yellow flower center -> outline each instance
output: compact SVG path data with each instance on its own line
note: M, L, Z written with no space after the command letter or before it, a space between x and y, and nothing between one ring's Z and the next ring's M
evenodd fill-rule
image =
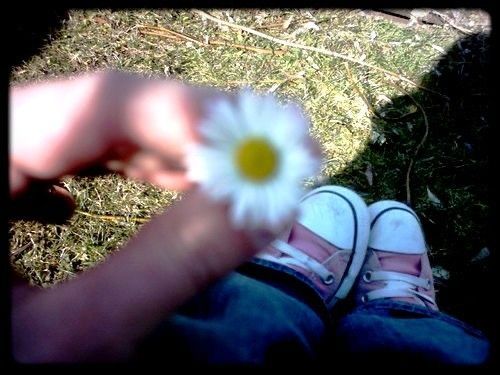
M235 152L235 164L240 174L246 178L254 182L264 182L274 175L278 166L278 155L275 148L265 139L260 137L253 137L245 140L239 144Z

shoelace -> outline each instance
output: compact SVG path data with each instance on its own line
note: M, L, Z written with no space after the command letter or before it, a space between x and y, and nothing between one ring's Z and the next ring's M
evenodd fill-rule
M321 279L324 284L328 285L333 283L335 279L333 274L324 266L316 260L305 254L300 250L281 240L275 240L271 245L288 256L289 257L282 257L278 258L266 253L261 253L256 256L259 258L283 264L287 266L293 265L307 269L317 274Z
M363 280L368 283L376 281L382 281L387 282L385 286L379 289L369 292L362 297L363 302L365 302L376 299L391 297L417 297L430 303L435 304L435 301L427 295L416 290L418 286L427 290L431 290L431 280L422 278L406 274L390 271L366 271L363 276Z

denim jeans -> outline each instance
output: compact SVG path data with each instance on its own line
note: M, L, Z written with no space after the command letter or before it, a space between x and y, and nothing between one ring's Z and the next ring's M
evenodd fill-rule
M360 306L354 306L346 311L336 310L329 312L319 296L303 276L287 267L263 261L248 264L217 282L191 300L165 321L140 345L138 360L156 360L198 365L212 364L219 365L298 365L307 364L318 365L344 362L349 366L356 364L376 363L386 366L393 364L402 364L412 368L423 364L478 365L486 363L490 348L489 342L481 332L448 315L408 303L389 300L376 300Z

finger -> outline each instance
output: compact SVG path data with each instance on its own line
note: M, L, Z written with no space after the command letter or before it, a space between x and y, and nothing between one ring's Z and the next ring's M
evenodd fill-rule
M142 153L133 156L127 163L114 162L112 166L108 162L108 166L128 177L140 181L146 181L159 187L174 190L185 190L192 186L192 182L187 179L185 170L182 166L173 164L175 162L160 160L156 155L150 154Z
M194 183L187 178L185 173L175 172L168 172L160 171L157 173L149 175L147 180L153 184L159 187L169 190L184 191L189 189L193 187Z
M174 160L178 164L183 164L186 146L196 138L196 126L201 110L202 102L198 90L178 82L148 79L130 74L111 72L106 72L65 80L61 80L35 85L12 88L10 94L10 165L16 170L11 176L24 176L28 179L32 178L50 180L98 164L105 164L106 160L115 159L126 161L133 153L145 151L158 154L159 158Z
M189 180L183 172L166 172L162 170L150 171L145 171L139 168L127 168L125 173L127 177L131 178L138 181L146 181L158 187L163 188L167 190L183 191L193 187L193 182Z

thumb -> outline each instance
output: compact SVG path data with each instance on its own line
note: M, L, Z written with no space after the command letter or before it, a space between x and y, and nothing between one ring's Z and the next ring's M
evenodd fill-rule
M173 310L213 280L226 274L247 260L255 253L269 243L275 237L270 232L249 232L233 229L228 216L227 207L220 203L214 202L198 191L193 191L186 194L182 199L146 224L122 249L101 266L99 272L112 282L104 283L109 287L115 284L116 290L109 292L117 298L120 293L126 293L125 299L130 303L132 298L137 295L137 303L146 306L162 307L163 313Z
M127 246L133 248L138 247L144 256L150 256L144 251L153 252L164 267L164 273L171 273L170 288L174 286L179 290L189 289L197 290L212 280L224 275L242 263L269 243L276 236L268 230L250 231L234 229L229 219L226 205L211 200L199 191L192 191L184 196L182 200L148 223Z

